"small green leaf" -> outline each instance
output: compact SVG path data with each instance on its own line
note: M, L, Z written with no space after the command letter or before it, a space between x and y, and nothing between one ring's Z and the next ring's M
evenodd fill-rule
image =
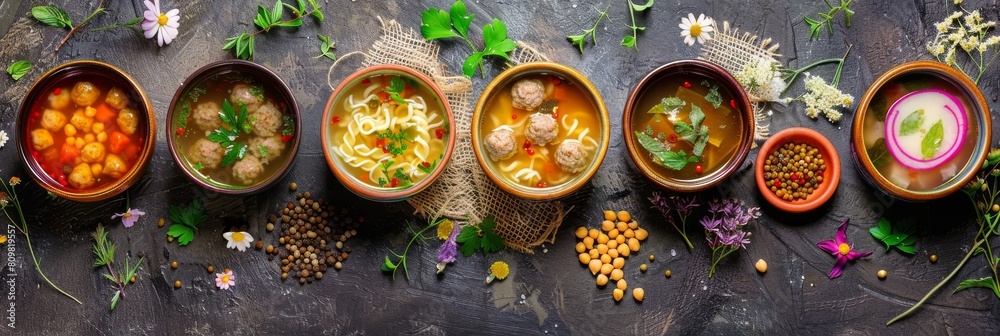
M629 2L632 9L637 12L641 12L653 6L654 2L654 0L648 0L647 4L640 5L633 3L630 0Z
M110 310L114 310L120 300L121 296L121 291L115 291L115 293L112 298L111 301L110 306Z
M624 37L620 44L625 47L627 48L631 48L635 47L635 39L633 36L629 35Z
M911 255L915 254L916 251L913 245L897 245L896 248L900 251Z
M475 52L467 58L463 64L463 74L467 77L471 78L476 72L476 68L482 60L483 54L482 52Z
M479 229L470 225L464 227L456 239L457 242L461 244L460 251L464 257L468 257L472 255L481 248L481 240L479 236Z
M438 39L456 37L460 36L457 32L452 29L450 14L444 11L434 8L429 8L423 12L421 16L422 22L420 29L423 37L428 41Z
M954 293L970 288L978 287L991 289L996 296L1000 297L1000 289L998 289L996 282L992 277L985 277L978 279L967 279L961 282L953 292Z
M52 6L36 6L31 9L32 16L41 23L54 27L61 28L73 28L72 23L67 13L58 7Z
M31 67L31 63L23 60L19 60L11 64L6 70L13 80L18 80L24 76L29 71Z
M277 0L272 10L271 15L272 20L276 22L281 20L281 19L283 15L283 10L284 8L283 3L281 0Z
M921 143L921 151L925 159L932 159L943 141L943 125L940 120L932 125L923 139Z
M866 151L869 157L872 162L873 166L877 167L881 167L889 163L891 159L888 150L886 143L884 138L879 138L872 147L867 148Z
M925 114L923 109L919 109L906 116L901 123L899 131L899 136L905 136L917 133L923 124L925 119L924 114Z
M388 256L386 256L384 262L381 267L382 270L386 272L390 272L395 270L398 266L398 265L394 263L390 260Z
M575 35L570 35L565 37L570 41L572 45L580 47L579 48L579 50L581 54L583 53L586 34L586 31L585 34Z
M687 103L676 97L668 97L661 99L661 102L656 105L648 111L648 113L657 114L665 114L682 107Z
M905 234L898 233L894 233L887 236L883 239L884 242L889 245L896 245L908 238L909 235Z
M268 32L273 21L271 17L271 12L264 7L258 4L258 11L257 15L254 20L255 25L256 25L261 29Z
M451 24L461 37L468 38L468 29L475 16L474 14L468 14L466 6L463 1L455 1L450 8L450 12Z

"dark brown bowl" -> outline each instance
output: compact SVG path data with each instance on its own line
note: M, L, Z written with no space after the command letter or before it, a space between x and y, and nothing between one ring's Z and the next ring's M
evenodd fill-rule
M753 141L753 136L755 128L755 120L751 103L744 90L729 73L717 65L701 60L681 60L666 64L652 71L639 81L631 90L626 101L622 124L627 150L632 160L641 173L657 186L678 192L696 192L705 190L714 186L726 179L741 166L748 154ZM743 127L742 134L736 153L719 169L710 174L693 179L685 180L662 176L650 165L642 159L645 154L644 150L634 137L630 136L633 132L632 123L634 115L645 112L636 110L641 98L652 84L663 78L679 73L688 73L711 78L733 95L741 115Z
M248 195L262 191L272 186L289 172L296 158L302 132L301 115L295 99L287 85L273 72L267 68L252 62L240 60L226 60L212 63L197 70L184 80L176 92L171 102L167 115L167 125L165 129L169 150L175 162L190 180L206 189L219 193L237 195ZM287 144L290 156L275 174L251 186L239 186L224 184L204 178L186 163L177 147L176 138L178 134L178 127L176 117L176 109L187 96L190 90L212 77L236 72L251 75L257 80L264 81L267 87L275 89L286 105L295 122L295 132Z
M122 70L109 64L91 60L80 60L62 64L44 74L32 85L20 106L17 118L16 139L21 161L37 183L50 192L60 197L76 201L87 202L101 201L115 196L123 192L136 182L144 171L154 151L156 126L155 116L152 105L146 94L135 80ZM28 139L28 121L32 114L34 103L56 88L56 85L64 81L81 76L105 80L125 90L144 123L139 129L143 131L143 144L136 162L125 175L114 182L102 187L85 190L76 190L65 187L54 178L46 174L32 154L33 150Z

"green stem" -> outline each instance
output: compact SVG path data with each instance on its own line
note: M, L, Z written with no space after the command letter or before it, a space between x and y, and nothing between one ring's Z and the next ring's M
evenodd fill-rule
M441 220L437 220L423 229L415 233L414 237L412 237L406 246L400 258L400 263L404 270L407 281L409 280L408 271L406 267L406 257L410 248L417 238L422 237L423 233L429 229L435 227L441 223ZM392 274L395 275L395 269Z
M633 5L634 5L631 0L627 0L632 24L631 25L630 27L633 31L633 46L637 51L638 49L637 38L637 28L634 14Z
M70 37L74 35L77 31L85 25L92 19L98 15L105 12L105 8L103 8L103 4L104 0L101 0L95 11L85 18L80 24L75 27L73 27L70 31L58 45L55 49L55 53L67 42Z
M475 53L480 52L473 42L465 36L461 36L463 40L467 43L471 50ZM484 64L481 62L477 65L479 65L480 71L482 77L485 78L485 68Z
M689 239L686 233L686 224L687 216L681 214L679 210L678 209L678 214L681 219L682 224L680 232L681 232L682 236L685 241L689 251L693 251L693 245Z
M933 288L919 301L910 308L904 312L887 322L886 325L887 326L906 317L914 312L935 293L942 288L945 284L951 280L966 263L976 250L983 242L981 239L972 246L967 254L950 274Z

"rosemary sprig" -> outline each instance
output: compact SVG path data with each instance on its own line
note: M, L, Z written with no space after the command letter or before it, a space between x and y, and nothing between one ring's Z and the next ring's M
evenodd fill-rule
M125 297L125 287L129 284L136 273L143 259L142 257L134 266L130 266L129 259L126 255L125 268L121 269L116 273L113 266L115 257L115 246L107 237L107 232L103 226L99 224L96 230L92 235L95 241L93 251L96 256L94 263L94 267L106 267L108 273L103 275L115 284L116 290L110 304L110 310L114 310L120 300Z

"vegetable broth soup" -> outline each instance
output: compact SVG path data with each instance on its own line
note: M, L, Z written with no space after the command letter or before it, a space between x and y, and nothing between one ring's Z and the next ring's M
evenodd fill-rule
M686 73L679 73L661 79L653 83L640 96L635 115L632 119L634 134L625 136L634 136L646 154L641 158L661 176L682 180L691 180L714 173L727 163L737 152L743 133L743 121L731 93L707 77Z
M27 132L30 153L47 175L64 187L79 191L100 188L120 180L136 164L143 147L148 126L137 102L142 102L139 98L127 92L119 85L99 76L81 79L75 78L65 79L49 88L49 92L32 105L32 114L28 117Z
M934 76L919 74L905 76L886 83L873 97L865 117L863 138L868 156L879 174L898 187L916 191L932 190L954 178L968 163L975 148L978 131L973 109L964 93L950 82Z
M486 105L482 126L483 134L482 144L486 158L493 171L503 178L523 186L542 188L559 186L578 176L593 164L599 144L595 137L600 137L600 121L593 103L583 90L567 80L549 75L529 75L505 86Z
M366 78L346 89L344 97L333 105L330 134L332 152L347 175L373 187L392 189L406 189L424 180L437 168L443 158L448 142L448 117L443 104L435 93L409 76L401 75L378 75Z
M291 159L291 145L295 132L295 121L286 103L274 88L267 85L258 78L238 72L231 72L210 77L201 83L195 83L179 101L171 130L175 135L175 147L187 166L201 178L218 185L237 188L254 186L270 178L279 172L286 161Z

